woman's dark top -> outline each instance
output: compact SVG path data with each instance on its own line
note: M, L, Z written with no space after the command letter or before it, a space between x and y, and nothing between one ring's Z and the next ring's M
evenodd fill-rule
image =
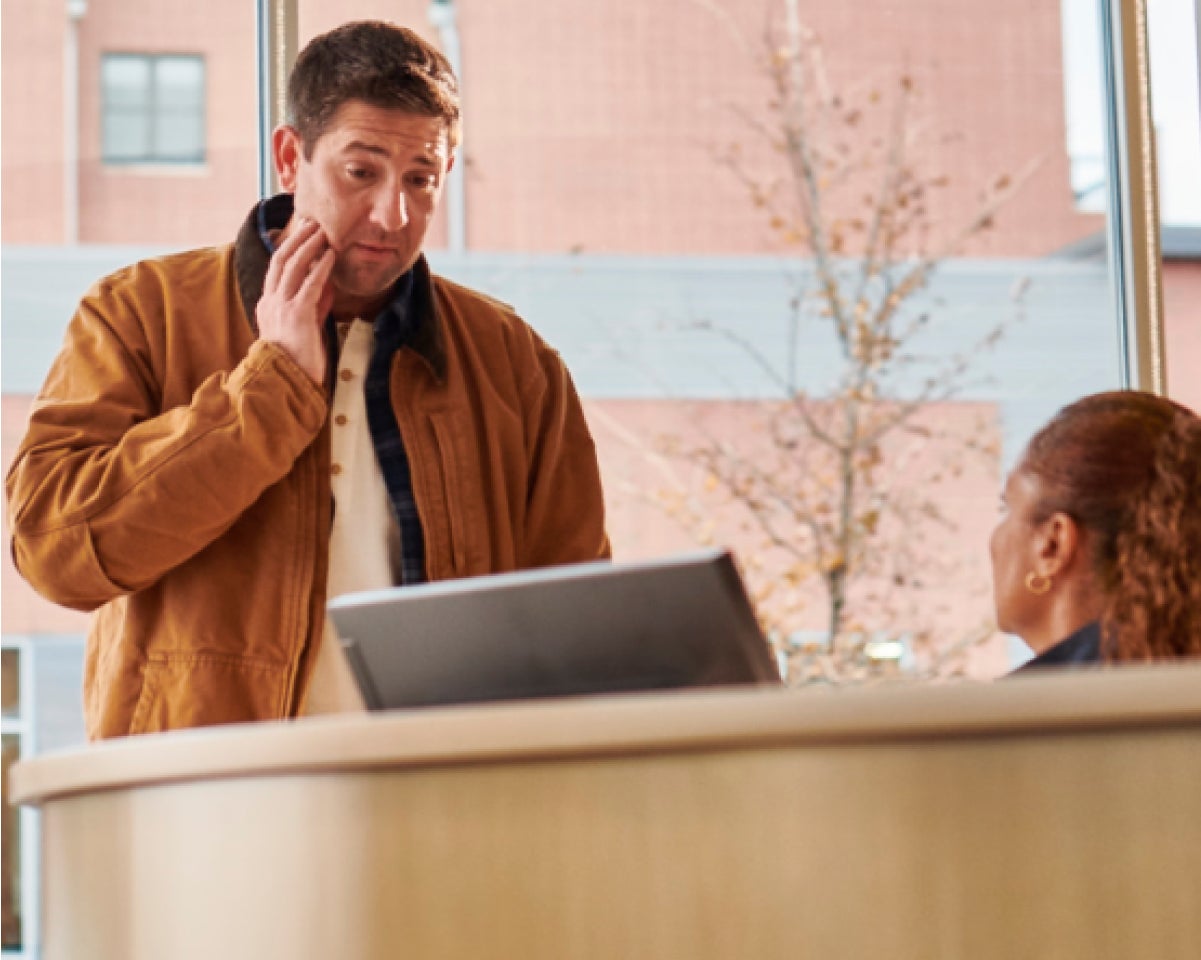
M1099 622L1094 621L1085 625L1063 640L1043 652L1012 672L1051 666L1066 666L1099 663L1101 659L1101 632Z

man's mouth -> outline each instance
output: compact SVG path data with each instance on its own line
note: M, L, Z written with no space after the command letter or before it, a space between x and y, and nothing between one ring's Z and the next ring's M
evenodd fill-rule
M395 248L390 246L384 246L365 243L354 243L355 247L371 256L383 257L395 254Z

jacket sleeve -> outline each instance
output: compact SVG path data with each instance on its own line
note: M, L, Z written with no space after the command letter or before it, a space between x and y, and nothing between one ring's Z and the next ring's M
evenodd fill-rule
M321 429L327 407L323 391L277 346L259 341L231 372L214 372L199 381L189 403L160 411L163 373L155 371L135 305L102 292L87 296L70 324L64 344L32 409L28 428L6 480L13 557L18 570L44 597L84 611L148 586L204 548L229 528L266 488L281 479Z
M569 372L557 353L535 337L540 375L527 381L526 418L530 448L525 538L525 566L539 566L608 559L612 553L605 527L605 506L595 446L580 401Z

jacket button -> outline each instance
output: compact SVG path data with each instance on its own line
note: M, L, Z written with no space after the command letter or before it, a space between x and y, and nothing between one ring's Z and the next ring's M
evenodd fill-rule
M331 474L335 476L341 474L342 470L342 466L336 463L331 466Z
M354 373L349 369L342 369L340 372L340 378L344 381L348 381L353 379Z
M340 426L344 425L348 422L348 418L343 414L337 414L334 419L335 424Z

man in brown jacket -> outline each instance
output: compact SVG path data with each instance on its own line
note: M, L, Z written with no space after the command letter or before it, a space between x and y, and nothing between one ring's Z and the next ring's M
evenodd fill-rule
M355 701L324 615L326 598L349 591L601 558L609 555L595 452L574 387L560 357L506 306L430 274L421 251L460 135L457 85L446 59L410 31L380 23L354 23L315 39L298 57L288 88L288 122L273 133L273 159L285 193L256 205L233 244L135 264L99 282L82 301L37 401L6 484L17 568L46 597L72 607L96 611L87 644L84 696L88 732L92 738L344 709Z

